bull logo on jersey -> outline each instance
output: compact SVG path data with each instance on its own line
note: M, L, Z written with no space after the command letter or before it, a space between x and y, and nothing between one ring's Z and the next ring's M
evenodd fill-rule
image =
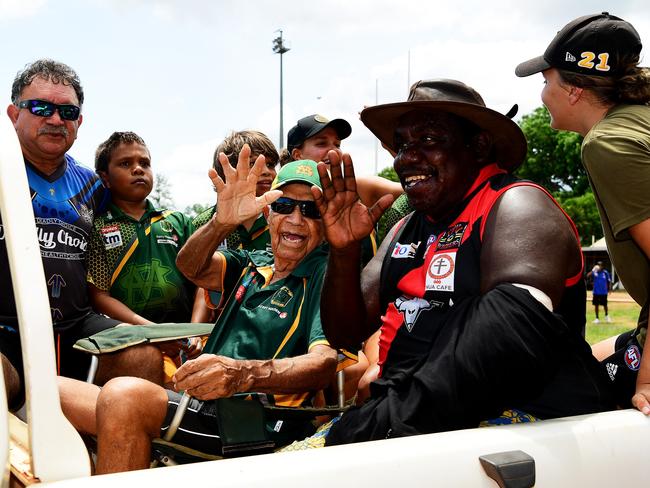
M457 223L445 231L440 237L437 245L436 250L446 250L456 248L460 246L467 224L466 222Z
M409 332L411 332L420 314L424 310L429 310L435 307L439 307L444 304L433 300L429 301L418 297L408 298L403 295L395 300L394 304L396 308L402 315L404 319L404 322Z

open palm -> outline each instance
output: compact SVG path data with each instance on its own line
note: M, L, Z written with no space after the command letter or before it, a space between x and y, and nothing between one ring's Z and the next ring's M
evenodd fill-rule
M322 186L322 191L314 187L312 191L320 211L325 229L325 236L332 248L339 249L344 248L355 242L360 241L371 233L375 224L384 211L391 205L393 199L392 195L386 195L379 199L373 207L368 208L360 201L356 188L353 164L349 153L341 156L333 150L328 155L330 162L328 174L327 165L319 162L318 168Z
M280 190L270 190L260 197L256 197L256 184L264 169L265 159L263 155L258 156L252 168L249 163L251 151L249 146L245 144L240 152L236 168L232 167L224 152L219 154L219 161L223 169L226 181L224 182L214 169L209 170L209 175L218 194L217 211L216 221L223 225L236 225L260 214L265 206L273 202L283 194Z

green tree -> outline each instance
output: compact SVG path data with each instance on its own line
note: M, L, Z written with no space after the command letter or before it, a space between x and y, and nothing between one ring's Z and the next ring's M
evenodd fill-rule
M550 127L550 115L545 107L539 107L529 114L523 116L520 125L528 142L528 151L526 159L522 165L516 172L517 176L536 182L551 192L575 223L581 237L582 245L590 245L592 236L602 237L602 230L595 200L591 191L586 173L581 161L581 150L582 136L574 132L556 131Z
M378 175L379 176L395 182L399 183L399 179L393 167L392 166L388 166L379 172Z
M566 197L558 196L558 201L562 207L572 219L576 225L581 239L581 246L589 246L592 242L592 235L597 239L603 236L603 232L595 200L592 192L589 190L582 195Z
M517 175L523 178L532 180L548 189L552 194L563 194L582 195L588 190L589 185L586 173L581 162L581 151L582 136L574 132L556 131L550 127L550 116L545 107L539 107L530 114L523 116L520 125L528 142L528 153L525 161L517 171Z
M212 205L208 204L204 204L196 203L191 206L187 206L184 211L184 214L192 218L196 217Z
M159 173L155 175L155 185L153 190L148 197L155 207L159 209L172 209L176 207L171 192L172 185L163 173Z

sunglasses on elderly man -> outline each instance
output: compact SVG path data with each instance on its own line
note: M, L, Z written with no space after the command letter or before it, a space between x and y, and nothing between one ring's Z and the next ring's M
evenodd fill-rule
M78 119L80 114L80 107L70 104L63 104L61 105L42 100L30 99L32 100L24 100L19 102L18 107L21 108L27 108L34 115L41 117L52 117L54 113L57 110L62 120L74 121Z
M271 204L271 208L274 212L287 215L292 213L295 207L298 206L302 215L307 218L314 219L320 219L321 217L314 201L303 201L285 197L281 197Z

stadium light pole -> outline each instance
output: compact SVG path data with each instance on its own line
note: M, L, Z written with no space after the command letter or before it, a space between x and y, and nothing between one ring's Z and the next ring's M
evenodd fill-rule
M280 55L280 123L279 148L281 151L284 147L283 118L283 54L289 51L290 49L284 42L282 29L275 32L279 32L279 36L273 39L273 52Z

